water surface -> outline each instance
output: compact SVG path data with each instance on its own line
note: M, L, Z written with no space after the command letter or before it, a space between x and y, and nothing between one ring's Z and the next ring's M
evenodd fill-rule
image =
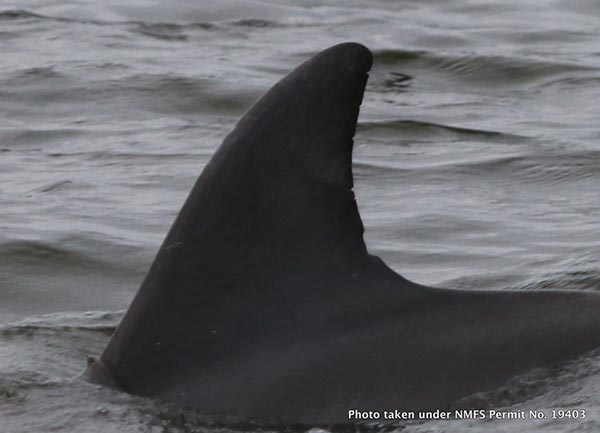
M354 154L355 187L370 249L408 279L447 288L600 290L600 128L597 103L600 97L600 4L590 0L548 1L290 1L113 1L6 0L0 4L0 242L0 420L3 432L76 431L150 432L287 430L181 411L168 406L69 380L84 368L86 355L99 353L128 304L192 184L220 141L258 96L299 63L327 46L352 39L373 49L375 60L361 113ZM431 422L397 426L404 431L586 432L600 429L600 358L594 355L505 389L502 404L509 408L587 408L586 421Z

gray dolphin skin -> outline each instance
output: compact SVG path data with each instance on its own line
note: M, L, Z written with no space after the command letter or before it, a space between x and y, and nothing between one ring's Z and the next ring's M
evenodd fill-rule
M363 226L352 189L352 146L358 115L373 57L368 49L358 43L343 43L315 55L280 81L249 109L210 160L194 186L131 305L100 358L89 363L87 378L128 392L210 412L305 424L348 423L348 410L448 410L469 395L499 387L510 378L534 368L556 365L600 346L600 294L594 292L457 290L426 287L410 282L387 267L379 258L368 254L363 238Z

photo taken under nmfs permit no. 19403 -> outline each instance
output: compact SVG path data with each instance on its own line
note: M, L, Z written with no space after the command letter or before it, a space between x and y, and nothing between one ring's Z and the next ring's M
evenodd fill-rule
M81 2L50 0L0 4L2 47L0 149L0 417L3 432L281 432L392 431L415 432L585 432L600 429L600 195L600 128L597 123L600 64L596 51L600 7L592 2L381 2L203 1L177 0L166 5L152 0Z
M515 409L457 409L453 411L443 411L439 410L431 411L402 411L398 410L372 411L360 411L352 408L348 413L348 420L404 420L449 420L453 419L460 420L511 420L526 419L541 420L548 419L548 411L536 409L525 410ZM586 409L549 410L552 420L561 419L579 419L584 420L586 417Z

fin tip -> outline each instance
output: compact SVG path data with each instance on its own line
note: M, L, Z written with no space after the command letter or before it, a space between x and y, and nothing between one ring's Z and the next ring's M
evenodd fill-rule
M360 70L361 72L366 73L371 69L373 62L373 56L371 51L365 46L357 42L345 42L333 46L323 52L323 54L328 53L340 53L345 61L348 68Z

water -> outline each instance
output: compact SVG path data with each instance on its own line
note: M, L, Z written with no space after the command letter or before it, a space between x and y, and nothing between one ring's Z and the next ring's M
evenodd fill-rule
M0 3L0 271L0 427L1 432L88 432L289 431L291 426L266 426L190 412L72 380L85 366L86 355L99 353L132 297L167 230L203 165L235 122L260 94L307 57L335 43L354 39L372 48L375 60L361 114L354 155L357 196L370 249L403 275L424 284L448 287L530 290L540 288L600 290L600 194L600 126L597 119L600 90L600 5L592 0L520 1L284 1L114 1L5 0ZM600 356L594 355L503 389L501 404L509 408L586 408L587 420L447 421L401 424L394 428L411 432L583 432L600 430Z

